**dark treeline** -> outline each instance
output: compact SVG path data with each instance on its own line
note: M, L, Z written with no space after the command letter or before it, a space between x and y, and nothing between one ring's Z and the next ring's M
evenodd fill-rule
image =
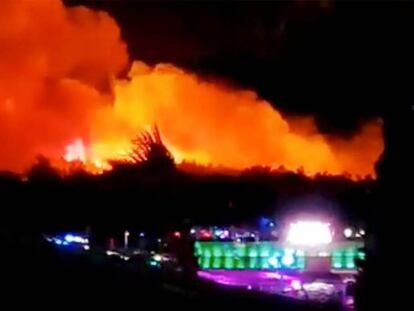
M160 230L177 228L186 221L195 224L211 224L215 223L236 224L243 222L252 222L260 216L274 217L288 212L301 210L329 212L345 219L360 220L365 218L370 198L370 194L375 182L371 180L354 182L344 177L325 176L321 175L310 178L298 173L274 171L266 168L256 167L231 175L222 173L200 174L188 171L188 165L183 169L169 161L155 164L150 161L132 164L123 163L114 164L114 169L100 175L93 175L81 170L63 177L48 164L47 160L41 158L31 169L25 178L16 175L3 173L0 177L0 194L3 204L2 219L30 230L51 231L67 229L83 229L87 226L109 233L127 228L131 229Z

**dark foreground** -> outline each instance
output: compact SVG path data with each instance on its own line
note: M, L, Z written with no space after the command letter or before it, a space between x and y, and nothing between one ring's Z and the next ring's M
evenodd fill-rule
M43 242L41 237L29 238L21 236L17 238L2 231L1 235L2 245L1 265L2 285L2 305L10 310L32 310L36 308L43 310L109 310L136 309L207 310L231 308L233 310L251 308L267 308L275 310L337 310L337 306L316 307L284 298L227 288L223 288L178 274L174 275L150 269L144 262L132 261L126 264L110 259L102 254L78 253L59 250Z

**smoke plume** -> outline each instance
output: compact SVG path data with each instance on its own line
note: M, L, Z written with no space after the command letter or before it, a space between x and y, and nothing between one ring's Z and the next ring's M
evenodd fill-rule
M151 67L137 60L130 65L125 44L120 37L120 30L115 22L108 14L82 7L66 8L59 0L25 1L5 0L0 15L0 91L0 169L21 171L32 163L36 155L43 154L51 158L79 159L101 166L109 159L124 157L131 149L131 140L141 130L157 124L165 142L177 161L185 160L208 164L217 164L240 169L256 165L282 166L293 171L302 167L307 174L322 172L337 174L345 172L355 175L374 174L374 164L383 149L381 126L378 120L364 125L352 139L327 136L319 133L312 117L290 119L283 116L252 90L237 90L209 81L169 64L161 64ZM127 72L131 65L127 78L120 75Z

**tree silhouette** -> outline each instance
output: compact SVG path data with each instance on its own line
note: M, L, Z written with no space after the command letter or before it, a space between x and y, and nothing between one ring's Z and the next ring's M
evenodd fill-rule
M163 142L158 128L155 124L151 130L145 130L139 133L132 141L133 147L131 152L130 157L135 164L140 164L149 166L153 167L164 168L170 168L175 166L174 159L172 155Z
M54 168L52 166L48 158L45 157L41 155L38 155L35 162L29 169L26 174L29 180L36 181L55 181L59 179L60 177L58 171Z

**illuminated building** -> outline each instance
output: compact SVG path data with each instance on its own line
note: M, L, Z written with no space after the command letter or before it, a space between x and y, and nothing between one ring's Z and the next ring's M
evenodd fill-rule
M306 270L311 269L312 262L323 260L327 261L331 270L356 270L356 259L364 259L364 253L359 249L363 247L363 242L359 241L334 242L327 247L324 247L322 252L319 248L312 249L308 248L291 248L281 243L273 241L245 242L240 243L236 242L206 241L196 241L194 247L200 269L257 270L287 269L302 270Z
M262 241L234 239L233 241L205 240L199 240L195 242L194 249L200 269L251 270L274 270L281 269L288 270L338 272L342 271L355 272L357 268L357 261L364 259L365 255L362 250L364 244L362 240L335 240L331 224L321 221L303 220L290 223L286 228L283 241Z

